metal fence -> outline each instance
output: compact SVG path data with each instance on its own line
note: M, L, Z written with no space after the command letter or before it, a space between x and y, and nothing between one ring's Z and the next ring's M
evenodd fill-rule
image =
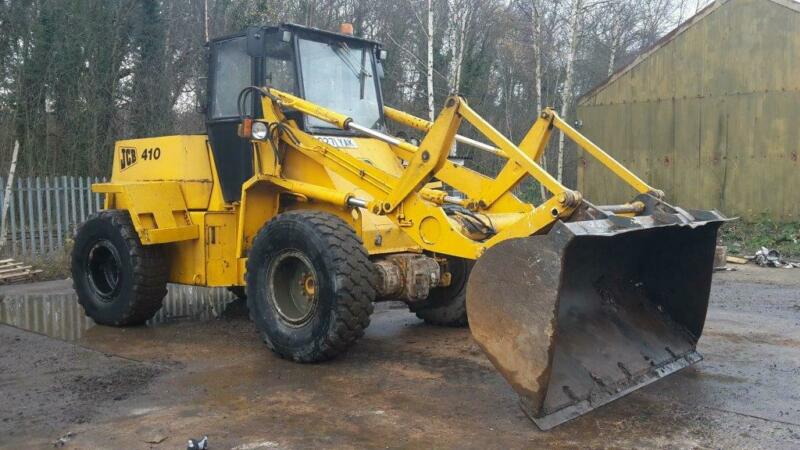
M76 340L81 338L88 329L94 326L94 322L86 316L74 293L66 293L58 287L58 292L50 294L7 294L0 298L0 323L8 324L16 327L67 340ZM228 305L235 297L224 288L207 288L196 286L186 286L170 284L162 307L147 324L151 326L176 320L186 319L206 321L220 316Z
M9 193L9 206L7 216L1 219L5 221L6 243L0 251L4 256L21 257L28 257L45 254L62 249L67 241L71 239L77 226L93 213L101 209L103 204L102 194L91 193L91 183L106 181L96 177L50 176L38 177L16 178ZM0 206L4 199L6 182L4 178L0 177Z

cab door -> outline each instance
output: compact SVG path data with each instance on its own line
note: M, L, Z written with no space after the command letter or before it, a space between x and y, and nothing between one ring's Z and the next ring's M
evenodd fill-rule
M253 176L252 144L246 139L240 138L237 133L240 118L237 103L240 92L247 86L256 85L258 79L257 62L247 53L247 36L243 34L210 42L209 79L207 118L207 131L223 195L226 202L238 201L241 196L241 187L244 182ZM255 104L251 99L245 106L245 114L252 115Z

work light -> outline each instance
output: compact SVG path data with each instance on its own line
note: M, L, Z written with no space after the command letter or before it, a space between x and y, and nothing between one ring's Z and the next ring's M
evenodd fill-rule
M262 122L254 122L252 125L251 135L253 140L265 140L268 135L268 127L266 123Z

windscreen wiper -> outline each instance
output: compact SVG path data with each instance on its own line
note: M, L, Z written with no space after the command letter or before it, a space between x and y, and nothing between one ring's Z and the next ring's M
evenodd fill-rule
M360 85L360 99L364 99L365 95L365 81L366 77L372 77L366 70L366 49L362 49L361 68L357 68L349 57L349 51L348 53L349 48L346 43L338 43L330 45L334 52L359 81Z
M362 48L361 57L361 65L359 74L360 74L359 78L360 90L360 95L359 99L362 100L365 98L365 84L366 76L368 75L365 69L366 59L366 49Z
M334 52L351 72L352 72L355 77L360 78L360 74L359 71L353 64L347 56L345 49L349 49L343 42L338 44L331 44L331 47Z

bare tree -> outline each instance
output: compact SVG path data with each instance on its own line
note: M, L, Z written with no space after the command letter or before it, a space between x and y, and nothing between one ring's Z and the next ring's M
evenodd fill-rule
M427 69L426 73L427 81L427 98L428 114L431 121L435 120L434 94L433 73L434 75L433 41L434 30L433 25L433 9L432 0L427 0Z
M542 33L542 0L531 0L532 12L532 32L534 59L534 85L536 100L536 110L537 114L543 110L542 89L542 58L543 60L542 43L543 36ZM541 166L547 172L547 154L543 153L541 159ZM547 195L547 191L543 185L540 185L540 196L543 201Z
M209 42L209 27L208 4L208 0L203 0L203 18L204 38L204 42Z
M2 206L1 205L2 211L0 217L1 226L0 227L0 249L5 246L7 233L6 235L8 219L7 216L10 203L11 191L13 184L16 169L19 150L19 142L15 141L12 155L12 159L4 192Z
M0 133L0 163L7 172L14 140L20 141L17 174L107 174L115 139L173 133L194 133L203 131L204 118L192 108L206 72L206 41L242 30L244 26L296 22L334 31L342 21L354 23L358 35L384 42L390 51L382 82L385 102L422 117L435 118L435 103L456 90L488 121L502 126L509 137L520 138L543 107L553 106L567 118L577 96L605 78L612 69L669 30L683 16L698 10L709 0L290 0L90 0L0 0ZM572 174L571 160L565 163L563 139L540 162L568 182ZM500 161L463 149L464 156L470 156L467 164L491 171L499 168ZM539 196L526 184L525 195Z
M616 61L617 51L618 53L621 38L622 26L622 21L616 20L613 25L612 30L612 37L610 45L609 59L607 74L610 77L614 71Z
M598 30L594 38L608 46L608 60L605 74L609 76L613 73L619 59L620 54L624 54L625 50L630 46L633 32L637 25L636 0L616 0L605 4L599 3L600 7L596 8L595 16L587 20L593 22Z
M449 0L450 14L453 20L451 28L450 39L453 50L453 57L451 74L450 79L450 91L459 92L461 87L461 81L470 22L474 11L476 7L476 1L472 0Z
M574 65L579 43L579 38L581 19L581 15L583 8L583 0L573 0L570 19L570 29L569 48L567 56L566 69L564 84L562 91L562 104L560 114L565 120L568 116L570 105L573 99L574 95L572 91L573 87ZM560 133L557 157L557 179L560 183L563 179L565 138L563 133Z

